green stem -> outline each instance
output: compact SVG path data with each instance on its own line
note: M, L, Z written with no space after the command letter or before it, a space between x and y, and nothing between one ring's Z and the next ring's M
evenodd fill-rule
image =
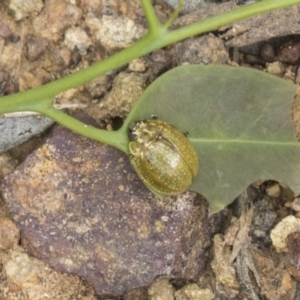
M156 35L159 33L159 29L162 27L158 19L154 9L150 1L146 0L140 0L143 11L144 11L147 22L149 32L150 32L155 35Z
M81 135L112 146L122 151L128 155L128 140L127 135L121 132L117 131L109 131L96 128L90 125L88 125L72 117L53 107L51 107L42 110L42 113L67 128Z
M163 25L166 29L170 27L170 26L178 16L184 5L185 1L183 0L179 0L178 4L175 10L164 25Z
M126 133L124 130L114 131L109 131L96 128L90 125L88 125L68 115L57 109L52 106L52 99L50 98L36 101L32 103L23 103L18 106L18 111L32 111L40 113L50 118L65 127L79 134L95 140L112 146L128 154L128 138ZM11 111L7 110L6 112L12 112L17 111L12 109Z

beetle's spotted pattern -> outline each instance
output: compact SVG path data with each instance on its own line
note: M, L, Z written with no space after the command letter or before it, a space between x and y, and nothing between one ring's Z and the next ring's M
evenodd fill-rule
M161 194L167 195L178 194L187 190L198 173L198 156L192 144L185 135L169 123L155 119L143 120L132 123L129 128L129 143L130 161L139 176L147 187Z

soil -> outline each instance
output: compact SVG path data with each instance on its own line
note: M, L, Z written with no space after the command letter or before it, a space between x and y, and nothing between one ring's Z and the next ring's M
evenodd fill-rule
M25 199L13 206L0 197L0 300L13 299L122 299L126 300L143 299L183 300L212 299L300 299L300 273L299 200L285 185L275 182L255 182L231 205L218 214L210 216L207 203L196 195L188 193L168 207L180 220L188 216L183 226L176 229L177 221L169 226L177 232L181 242L174 251L174 272L159 273L161 269L150 270L154 274L148 285L126 283L127 273L115 286L115 291L105 292L105 287L97 288L96 273L87 275L83 269L90 259L79 261L85 254L79 244L74 245L78 262L76 271L62 267L64 262L55 263L43 252L37 252L34 227L42 227L46 222L48 215L39 216L38 225L32 226L32 240L28 239L29 233L24 231L30 219L20 221L23 216L18 209L32 200ZM138 0L127 0L104 1L98 0L64 1L60 0L30 1L3 0L0 10L0 95L7 95L42 85L87 67L130 45L147 31L145 19ZM55 97L55 106L63 109L71 115L89 120L96 126L110 130L118 128L146 87L160 75L174 67L185 63L198 64L216 63L253 68L278 76L299 85L298 66L300 62L300 28L297 28L300 5L278 12L274 12L234 24L199 37L195 37L137 59L122 68L115 70L80 87L65 92ZM93 143L73 136L57 126L46 130L40 136L33 136L26 142L0 154L0 179L13 172L21 172L45 158L49 163L37 176L32 176L31 188L38 186L37 178L44 180L43 173L54 167L48 160L51 147L59 145L63 149L65 139L72 143L73 160L80 159L75 154L90 148L104 156L114 156L113 150L101 149L96 150ZM172 26L176 28L235 7L236 0L221 3L209 3L199 10L178 18ZM144 208L140 208L139 199L129 198L130 207L140 213L153 210L153 218L159 213L160 207L153 209L152 198L142 189L138 189L137 196L148 200ZM161 22L165 22L173 10L161 0L153 1L156 12ZM292 111L296 131L300 136L300 89L298 89ZM143 238L150 234L144 224L154 222L158 233L164 225L155 219L149 221L149 215L137 230ZM78 224L77 231L85 230L83 224L76 221L73 215L63 224L69 235ZM114 258L102 245L97 245L98 256L105 257L103 264L115 263ZM107 158L106 166L111 166L114 160L126 165L123 157L116 156ZM62 203L53 199L50 190L49 199L53 200L46 210L55 210ZM113 173L102 179L102 185L119 175L117 165ZM93 164L89 160L83 172L94 174ZM134 175L128 174L128 189L137 180ZM58 214L53 223L63 221ZM75 167L64 161L66 169ZM113 279L107 275L106 281L111 283ZM120 182L119 189L127 189ZM35 209L45 204L34 204ZM97 221L92 216L89 222ZM52 172L57 175L59 168ZM183 198L188 205L182 204Z

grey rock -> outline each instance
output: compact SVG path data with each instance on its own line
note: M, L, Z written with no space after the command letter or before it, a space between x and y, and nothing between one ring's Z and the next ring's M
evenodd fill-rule
M191 13L192 12L197 9L204 7L208 1L202 0L186 0L183 8L181 12L183 14ZM171 6L174 9L178 6L179 0L164 0L164 2Z
M46 117L38 115L32 115L30 116L14 117L10 117L0 116L0 153L4 152L28 140L32 137L42 133L44 131L51 126L54 122L50 119Z

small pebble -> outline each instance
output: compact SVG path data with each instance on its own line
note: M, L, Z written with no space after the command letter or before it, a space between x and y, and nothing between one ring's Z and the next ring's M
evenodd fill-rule
M8 250L18 243L20 237L20 233L18 229L13 222L9 219L5 217L1 218L0 219L0 250Z
M92 35L95 35L96 39L108 50L114 50L123 48L127 47L132 44L138 39L143 36L145 32L144 28L140 24L135 24L132 20L122 16L109 16L105 15L100 19L94 18L87 19L87 24L90 30Z
M28 34L30 35L27 35L25 45L26 43L27 51L27 56L29 61L35 61L46 51L48 44L46 40L40 37L36 36L32 34Z
M207 289L200 289L200 287L196 284L188 284L178 291L175 292L175 299L178 300L212 300L214 299L214 295L211 290Z
M145 62L141 59L135 59L129 63L128 69L133 72L137 72L141 73L145 71L146 70L146 66L147 66Z
M281 194L281 189L279 184L277 183L273 183L275 184L272 184L266 187L266 194L271 197L278 198Z
M260 50L260 57L266 62L274 62L276 59L276 55L275 51L274 46L268 43L265 43L261 45Z
M296 197L292 203L290 203L290 208L294 210L295 211L299 212L300 210L300 199L298 196L297 199Z
M281 62L277 61L272 63L267 64L267 67L266 68L268 73L275 75L283 75L285 71L286 68L285 67Z
M174 294L175 290L171 283L169 282L169 278L165 277L158 277L153 281L148 290L148 296L149 300L174 300Z
M300 62L300 42L294 41L290 41L286 43L282 44L278 51L278 60L282 62L283 63L294 65L299 64Z
M11 34L12 34L10 29L4 22L0 21L0 36L5 39L11 36Z
M72 54L70 50L64 47L65 48L57 49L55 50L53 54L54 60L56 64L61 66L63 67L67 67L69 66L71 62Z
M286 239L288 235L294 232L300 231L300 219L297 218L293 216L286 216L281 222L277 224L273 230L272 230L270 235L272 242L273 246L276 248L277 252L286 252L288 251L286 243Z
M72 51L75 49L78 50L81 55L85 55L87 52L87 50L92 43L89 37L86 32L82 29L78 27L73 27L66 30L65 34L65 38L64 42L68 49Z

